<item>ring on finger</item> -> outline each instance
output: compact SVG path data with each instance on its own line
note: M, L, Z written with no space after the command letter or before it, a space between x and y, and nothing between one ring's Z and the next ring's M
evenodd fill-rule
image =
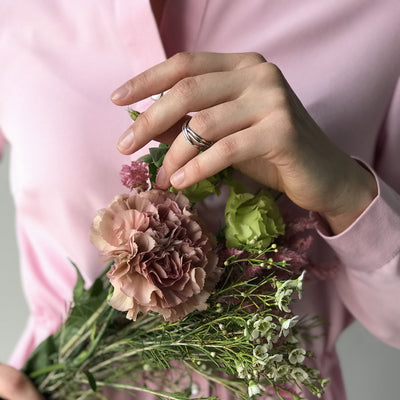
M183 125L182 128L182 133L189 143L194 146L198 149L202 151L206 150L213 145L213 142L207 140L203 138L199 135L193 130L189 127L189 121L191 120L186 120Z

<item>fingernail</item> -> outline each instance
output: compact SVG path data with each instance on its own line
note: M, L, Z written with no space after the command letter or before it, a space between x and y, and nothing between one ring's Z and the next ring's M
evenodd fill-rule
M117 89L112 93L111 98L112 101L116 101L122 99L127 96L129 91L127 87L125 85L123 86L122 86Z
M169 186L169 181L166 174L165 170L163 166L161 166L158 171L156 178L156 185L160 187L161 188L165 188Z
M128 129L127 131L123 133L119 139L118 144L119 145L117 145L120 150L125 151L129 150L132 146L134 139L134 134L132 130L133 129Z
M181 185L184 181L184 172L183 170L179 170L173 174L170 179L171 180L171 184L175 187Z

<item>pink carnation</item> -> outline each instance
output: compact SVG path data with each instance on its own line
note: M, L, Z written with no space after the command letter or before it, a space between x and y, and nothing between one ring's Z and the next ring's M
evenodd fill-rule
M127 187L131 190L135 189L139 192L147 190L149 187L149 180L150 176L147 163L142 161L132 161L130 166L128 165L123 165L120 172L120 176L122 184Z
M207 308L206 301L219 279L222 270L217 266L218 258L213 250L214 238L204 230L202 225L191 209L189 201L182 193L174 194L159 190L153 190L130 195L126 194L117 196L107 208L98 212L91 229L91 241L104 255L106 259L116 261L108 275L114 291L109 304L120 311L127 311L127 318L135 320L140 311L145 314L151 311L161 313L166 321L174 322L195 310L203 310Z

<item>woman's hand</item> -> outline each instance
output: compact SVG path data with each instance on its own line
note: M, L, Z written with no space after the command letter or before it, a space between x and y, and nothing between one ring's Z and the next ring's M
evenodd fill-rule
M178 189L182 189L216 173L230 165L267 186L283 192L300 207L320 213L329 223L334 233L339 233L349 226L362 212L377 194L376 184L372 175L355 161L336 147L323 133L307 112L277 67L255 53L233 54L203 53L179 53L130 80L113 93L112 99L116 105L127 105L168 90L166 94L149 107L121 137L117 148L124 154L132 154L153 139L172 145L156 180L160 187L166 188L171 184ZM203 138L214 143L212 147L201 153L180 134L182 124L189 112L196 112L190 122L190 128Z
M8 400L44 400L43 396L38 392L27 376L20 371L4 364L0 364L0 398Z

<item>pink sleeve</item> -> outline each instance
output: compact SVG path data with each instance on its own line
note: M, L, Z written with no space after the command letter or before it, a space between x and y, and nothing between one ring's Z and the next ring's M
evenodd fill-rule
M329 236L319 232L340 258L342 267L335 281L335 286L342 301L351 314L358 320L373 334L384 342L392 346L400 348L400 306L399 302L400 290L400 169L399 157L400 147L400 85L398 85L380 137L375 166L375 172L371 169L377 181L379 191L378 195L365 211L347 230L336 236Z

